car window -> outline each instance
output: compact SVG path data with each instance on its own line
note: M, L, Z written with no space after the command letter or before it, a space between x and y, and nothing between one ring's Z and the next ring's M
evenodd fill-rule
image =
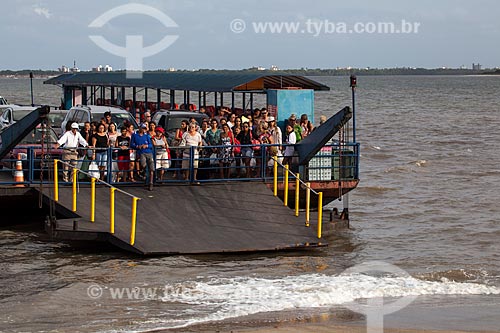
M127 121L135 125L133 126L137 128L137 125L135 120L130 113L126 112L122 112L120 113L112 113L112 121L116 124L118 129L120 129L123 125L125 121ZM93 119L93 121L97 121L99 122L103 117L104 119L104 113L92 113Z
M77 111L74 116L72 120L78 123L82 123L86 121L87 121L87 112L84 110L77 110Z
M54 132L54 131L48 128L43 129L41 128L36 128L35 130L30 132L20 143L21 144L29 145L30 144L39 144L42 142L42 138L44 133L49 136L48 142L53 143L57 142L57 136Z
M65 113L49 113L48 116L48 121L50 126L55 127L60 127L65 117Z
M169 131L176 130L174 129L180 128L180 127L182 120L187 120L188 122L190 117L194 117L200 126L202 121L205 117L204 116L199 114L193 113L193 115L186 116L178 115L173 115L171 114L168 118L168 122L166 130Z
M66 117L67 120L69 121L73 119L77 110L74 109L70 109Z

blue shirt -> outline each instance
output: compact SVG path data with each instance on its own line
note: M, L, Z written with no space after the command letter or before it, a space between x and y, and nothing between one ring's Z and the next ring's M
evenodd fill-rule
M153 152L153 145L150 136L146 133L145 132L142 136L138 133L134 133L131 138L131 142L130 144L131 148L137 149L137 153L139 154L148 153L152 154ZM145 145L147 144L148 148L142 148L138 149L138 146Z

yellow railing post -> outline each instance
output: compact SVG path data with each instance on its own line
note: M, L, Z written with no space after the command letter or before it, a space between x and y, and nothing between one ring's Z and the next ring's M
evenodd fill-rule
M306 183L306 227L309 227L310 223L310 199L311 185L308 181L308 183Z
M289 187L288 189L289 181L289 168L288 163L285 167L284 188L284 206L288 206L288 193Z
M295 194L295 216L298 217L299 215L299 204L300 186L300 174L297 173L296 175Z
M318 238L321 238L322 234L322 223L323 203L322 205L323 199L323 192L319 192L318 195L318 231L317 229Z
M113 234L114 234L115 230L115 206L115 194L116 188L112 187L110 189L110 233Z
M59 160L55 159L54 160L54 177L53 175L54 181L54 200L56 203L59 199L58 182L58 164Z
M78 170L75 168L73 168L72 171L72 183L73 181L72 188L72 208L73 212L76 212L77 210L77 176Z
M274 174L273 183L274 196L276 197L278 194L278 165L277 156L273 156L274 163L273 166L273 176Z
M136 226L137 214L137 203L138 199L137 197L133 197L132 202L132 219L131 224L130 243L132 245L134 245L135 241Z
M95 198L96 182L96 178L92 177L91 180L91 193L90 212L90 221L93 222L95 221Z

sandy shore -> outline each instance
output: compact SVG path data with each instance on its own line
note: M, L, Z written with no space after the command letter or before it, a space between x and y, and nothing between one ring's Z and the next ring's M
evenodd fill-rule
M423 297L406 308L384 317L384 333L412 333L423 332L427 333L500 332L500 295L490 295L489 296ZM362 315L341 307L327 309L316 309L256 314L244 317L230 319L218 322L204 323L181 328L166 330L158 330L154 332L177 333L193 332L242 333L261 333L280 332L313 333L332 332L367 333L365 317Z
M257 329L250 329L226 331L218 331L221 333L239 333L237 332L246 333L274 333L278 332L297 333L338 333L366 333L367 331L366 327L341 326L319 325L299 325L297 326L288 326ZM382 331L385 333L418 333L422 332L429 333L465 333L478 332L485 333L489 331L452 331L428 330L406 329L397 329L387 328Z

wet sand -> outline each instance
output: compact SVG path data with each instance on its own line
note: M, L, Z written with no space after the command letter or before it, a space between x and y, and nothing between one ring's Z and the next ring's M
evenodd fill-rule
M384 317L384 332L393 333L412 333L423 332L428 333L489 332L500 332L500 296L496 295L480 296L445 296L421 297L408 307L397 312ZM184 332L253 333L286 332L306 333L327 332L367 333L366 324L364 316L341 307L328 309L311 309L307 311L291 311L275 313L264 313L212 323L208 323L171 330L164 330L160 332Z

